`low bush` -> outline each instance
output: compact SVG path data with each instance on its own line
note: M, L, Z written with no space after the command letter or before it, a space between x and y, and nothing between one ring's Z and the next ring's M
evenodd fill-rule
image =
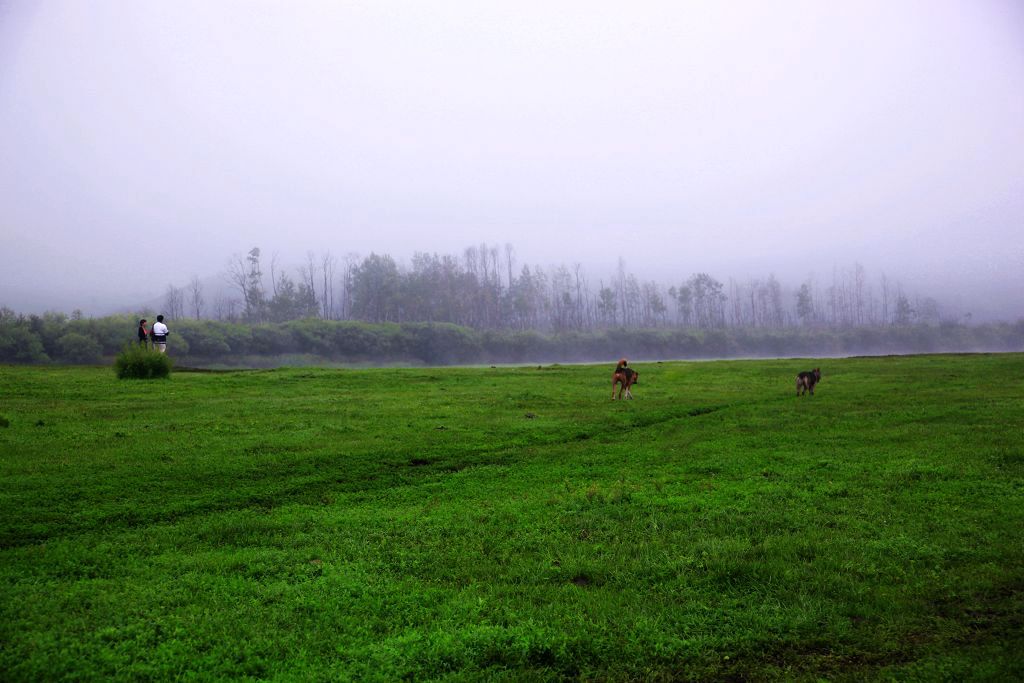
M274 359L286 356L309 357L314 363L355 362L376 364L405 363L437 365L472 363L528 363L613 360L624 356L634 360L704 358L875 355L952 352L999 352L1024 350L1024 321L971 326L955 322L902 326L880 325L838 329L825 326L777 328L726 328L710 330L663 327L651 329L616 327L605 329L544 331L478 329L441 322L372 323L352 321L308 319L253 325L207 320L173 320L169 348L174 358L189 365L238 364L243 357L264 359L254 364L269 367ZM59 313L24 316L0 305L0 363L94 363L116 354L124 342L133 338L138 319L153 314L141 312L96 318L68 317Z
M78 332L68 332L59 338L56 343L57 353L60 359L67 362L85 364L96 363L101 360L102 352L101 346L94 338Z
M13 325L0 325L0 362L28 363L45 362L49 360L43 344L39 336L25 326L17 326Z
M172 366L172 361L167 355L143 346L127 345L118 355L115 360L115 371L119 379L159 379L169 377Z

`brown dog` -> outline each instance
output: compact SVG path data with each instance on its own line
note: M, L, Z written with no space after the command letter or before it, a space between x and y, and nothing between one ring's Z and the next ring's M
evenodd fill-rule
M627 360L623 358L618 363L612 377L612 400L616 400L616 387L619 386L619 393L618 398L623 399L623 393L627 399L634 399L630 390L631 386L638 383L638 373L627 366Z
M820 368L816 368L811 371L800 372L796 378L796 391L798 396L808 392L813 396L815 385L820 381L821 377Z

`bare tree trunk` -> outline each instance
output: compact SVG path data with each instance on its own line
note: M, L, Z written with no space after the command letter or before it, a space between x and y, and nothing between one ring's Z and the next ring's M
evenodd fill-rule
M508 289L511 290L513 286L513 271L515 256L515 251L513 245L510 243L506 243L505 248L505 256L508 274Z
M278 256L275 251L272 255L270 263L270 272L271 276L272 288L274 298L276 298L278 294L277 285L277 278L275 272L276 263Z
M317 266L316 257L313 251L307 251L306 258L306 264L300 267L300 275L313 294L314 302L318 303L316 295L317 294L316 285Z
M205 302L203 295L202 283L197 276L193 276L189 285L189 291L190 299L193 309L195 319L201 319L202 313L202 308Z
M321 270L323 278L322 307L322 315L323 319L328 320L332 318L334 305L333 289L334 275L336 264L336 260L329 251L325 251L321 256Z
M168 316L172 319L180 319L184 318L184 296L181 289L172 285L168 285L165 297L165 305Z
M248 269L244 257L236 253L228 263L225 277L232 286L238 289L242 297L242 301L246 302L250 301L249 282Z
M890 321L889 312L889 297L890 295L888 279L884 273L881 274L881 290L882 324L888 325Z

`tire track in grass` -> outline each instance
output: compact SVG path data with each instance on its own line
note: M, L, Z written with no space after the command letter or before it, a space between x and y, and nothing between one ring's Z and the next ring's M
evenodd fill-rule
M422 484L438 476L454 474L470 467L509 467L518 462L514 455L528 449L542 449L582 441L621 437L624 430L631 432L683 420L696 419L726 410L747 407L767 401L750 401L689 407L668 413L638 414L630 423L589 431L576 431L566 436L541 438L520 443L481 447L460 454L456 462L444 453L425 453L418 449L416 457L396 453L373 459L357 477L338 476L338 454L319 457L306 462L306 467L315 470L326 468L323 476L308 476L290 485L264 489L257 493L159 510L126 509L89 520L81 520L74 526L62 528L55 533L25 531L0 540L0 550L16 549L56 540L65 540L87 535L98 530L106 532L135 529L156 524L175 523L204 515L258 508L267 509L288 505L318 503L333 495L366 493L381 489ZM288 477L287 471L268 473L261 478L273 481ZM345 469L351 474L353 462L344 461Z

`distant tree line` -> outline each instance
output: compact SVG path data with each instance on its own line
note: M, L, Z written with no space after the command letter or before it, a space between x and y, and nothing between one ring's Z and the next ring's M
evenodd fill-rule
M282 268L275 255L267 263L258 247L231 259L223 276L233 295L218 295L209 305L198 277L183 287L168 285L163 312L173 319L193 318L259 324L311 318L378 323L445 322L479 330L534 331L552 333L630 328L715 330L729 328L785 329L793 326L839 328L963 322L958 315L942 312L935 298L911 296L884 274L872 284L861 264L833 270L829 282L819 283L814 275L788 291L773 274L741 282L731 279L724 283L706 272L696 272L668 286L654 281L641 281L620 258L615 274L594 283L579 264L548 267L517 265L514 248L483 245L467 248L461 256L416 253L408 265L401 265L390 256L374 254L361 258L352 253L340 260L329 252L307 254L306 261L295 269Z
M310 319L256 324L187 318L170 320L169 354L180 364L199 366L223 365L256 367L289 364L345 363L396 364L539 363L607 360L625 356L638 361L646 359L811 356L972 351L1024 351L1024 321L970 326L958 323L871 326L840 328L816 327L777 329L766 327L721 327L706 329L641 328L611 327L606 329L558 331L476 329L449 323L372 323ZM107 362L127 344L133 343L138 317L154 318L152 311L95 318L57 313L25 315L0 307L0 363L40 363L55 362L85 364Z
M286 362L354 361L443 364L450 363L587 361L626 356L639 359L961 351L1018 351L1024 349L1024 322L968 325L969 317L944 315L935 299L912 297L884 274L872 284L861 265L834 270L827 284L811 277L790 291L774 276L725 283L702 271L667 286L635 277L621 259L612 277L592 283L581 266L518 267L513 246L467 248L461 256L417 253L406 266L385 255L337 257L309 252L300 267L287 269L255 248L230 260L223 276L232 294L219 293L210 300L197 276L185 286L168 285L162 311L171 323L170 351L174 357L198 364L266 365ZM0 362L48 362L94 363L112 357L132 338L138 318L154 319L156 311L98 318L52 313L25 316L0 308Z

